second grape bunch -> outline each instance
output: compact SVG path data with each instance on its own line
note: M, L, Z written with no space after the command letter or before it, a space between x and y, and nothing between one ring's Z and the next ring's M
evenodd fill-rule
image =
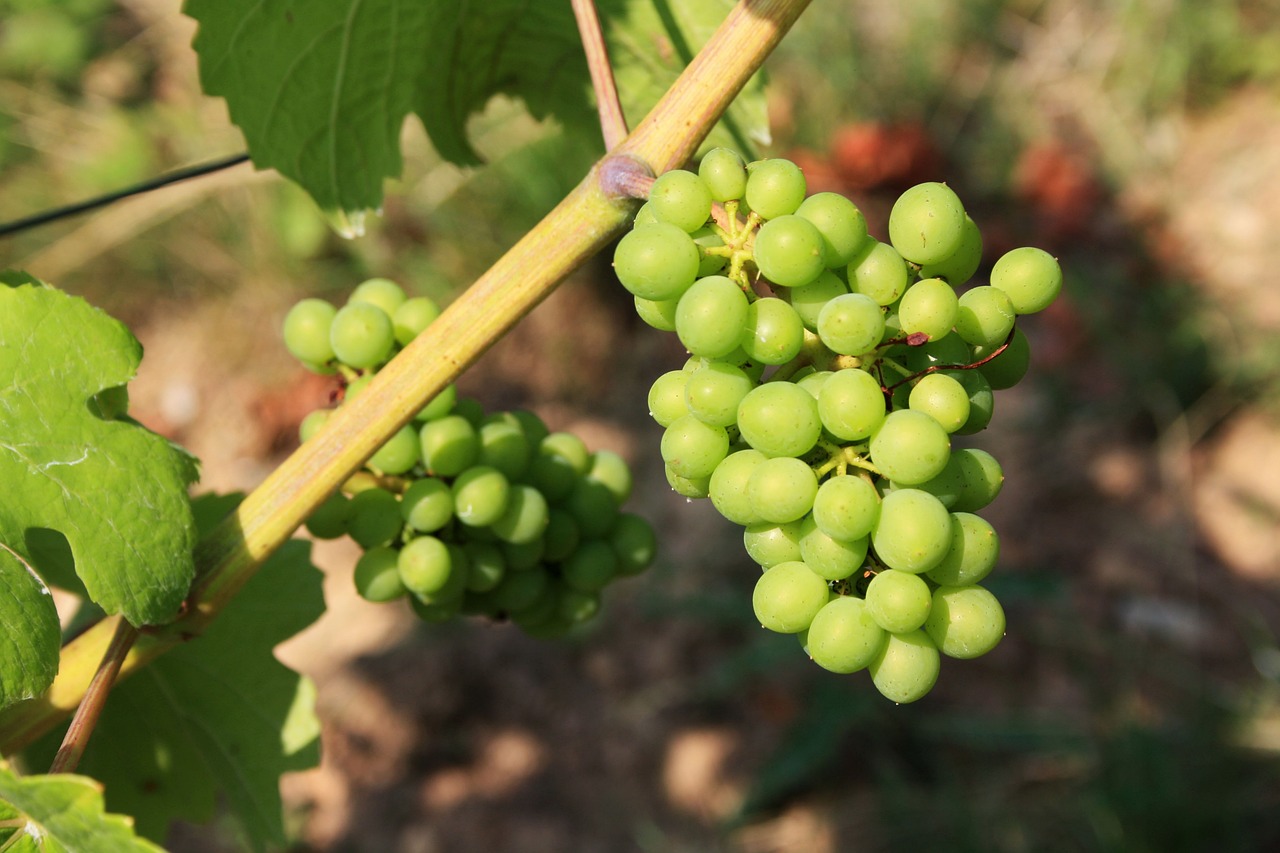
M1045 309L1061 290L1062 273L1054 257L1032 246L1012 250L997 260L987 283L969 283L981 265L983 238L957 196L945 183L925 183L907 190L891 209L886 243L869 236L864 216L852 201L835 193L808 194L803 172L789 160L773 159L747 164L731 149L712 149L695 172L678 170L660 175L614 256L614 269L646 324L676 334L691 356L684 367L659 376L648 395L650 415L666 429L660 446L670 486L689 499L708 498L725 518L743 526L746 553L763 569L753 591L753 610L764 628L793 635L818 665L841 674L868 669L878 691L896 702L913 702L933 689L943 656L972 659L993 649L1005 633L1005 613L981 582L996 565L999 537L979 514L1001 490L1004 472L990 452L951 443L985 428L993 415L994 391L1014 386L1027 371L1030 350L1016 318Z

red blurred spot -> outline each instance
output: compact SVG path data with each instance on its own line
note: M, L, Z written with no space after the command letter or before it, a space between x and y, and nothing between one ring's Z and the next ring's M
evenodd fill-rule
M1088 232L1094 222L1105 194L1091 162L1074 150L1070 150L1055 139L1034 144L1024 151L1015 167L1013 178L1015 196L1033 209L1040 230L1049 241L1058 242L1080 237Z
M944 179L944 159L941 152L919 122L904 122L892 124L866 122L845 125L834 133L830 146L833 167L849 189L858 190L885 188L905 188L922 182Z

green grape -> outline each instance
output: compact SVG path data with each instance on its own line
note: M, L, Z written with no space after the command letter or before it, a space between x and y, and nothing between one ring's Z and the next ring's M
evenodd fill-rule
M965 365L970 362L971 351L968 345L956 334L952 332L940 338L928 341L920 345L900 348L905 352L904 365L913 372L921 372L931 368L947 366Z
M452 412L458 400L456 386L451 384L446 387L414 416L414 421L420 424L446 416Z
M425 423L419 431L423 463L429 472L438 476L455 476L475 464L479 453L480 444L474 427L469 420L458 414L453 414Z
M637 227L643 225L658 223L660 221L656 215L652 206L646 201L637 212L633 220L633 227Z
M1038 312L1052 303L1061 290L1063 281L1061 269L1057 261L1048 253L1033 247L1020 247L1007 252L994 265L991 275L991 286L998 288L1008 296L1015 312L1020 315Z
M394 331L390 317L380 307L364 302L356 302L347 304L335 314L330 329L330 343L336 358L349 366L360 369L377 367L387 360L391 354L395 343Z
M890 412L871 438L869 446L871 460L881 474L898 484L911 485L926 482L942 471L950 455L949 436L940 424L927 414L908 409Z
M492 524L491 528L497 536L505 542L520 545L529 543L541 537L547 525L548 519L548 507L545 499L540 491L528 485L518 484L511 487L507 505L502 515Z
M321 409L313 411L304 417L299 427L299 438L300 442L304 443L314 436L329 418L331 414L330 410Z
M398 309L404 304L407 298L403 288L393 281L385 278L374 278L365 281L356 287L348 299L348 304L361 302L373 305L379 308L389 317L393 317Z
M932 641L943 654L956 659L972 659L990 652L1004 636L1006 625L1005 614L997 599L986 589L978 585L943 586L934 591L932 611L924 627Z
M865 217L852 201L840 194L829 192L820 192L808 197L797 209L796 214L811 222L821 234L823 239L823 264L830 269L845 266L855 257L868 237Z
M549 431L545 424L535 413L524 410L515 410L508 413L519 422L523 430L531 448L539 446L542 440L549 435Z
M487 420L481 424L477 435L479 443L478 463L497 469L509 480L520 479L528 469L532 458L532 449L519 421L512 418L508 420Z
M818 404L808 392L792 383L772 382L757 387L745 396L739 406L737 419L742 438L752 447L769 456L801 456L815 445L821 433L822 423L819 417Z
M537 487L549 501L558 501L568 496L577 481L590 470L590 453L580 438L568 432L555 432L547 435L539 444L537 452L531 462L528 474L529 483Z
M922 265L920 272L922 278L942 278L954 287L959 287L967 282L977 271L981 264L983 245L981 233L975 222L966 214L960 244L955 252L940 262Z
M1015 326L1012 336L1007 347L993 358L977 368L985 376L993 390L1002 390L1016 386L1026 374L1030 363L1030 349L1028 340L1022 330ZM1003 340L993 346L974 346L973 357L976 362L988 357L1003 345Z
M678 418L690 413L686 398L687 384L691 374L682 370L663 373L654 382L649 392L647 400L650 414L659 425L667 427Z
M821 389L829 378L835 374L831 371L813 371L800 375L799 372L793 380L797 386L803 389L816 400L820 400Z
M694 282L700 262L699 251L692 238L679 227L663 222L635 227L619 241L614 254L615 273L625 288L635 296L651 300L665 300L679 297Z
M800 541L803 527L799 521L779 524L763 522L746 525L743 537L745 550L754 562L766 569L781 563L802 560Z
M729 454L714 471L709 481L709 496L712 503L722 516L734 523L745 526L764 521L753 508L747 485L755 468L768 457L755 449L745 449Z
M744 199L750 209L766 220L772 220L784 215L793 214L805 199L807 187L803 173L797 165L785 159L769 159L749 164Z
M729 440L725 429L704 423L690 414L676 419L664 432L661 442L661 455L665 462L676 474L687 479L709 478L728 452Z
M710 150L703 157L699 165L698 173L709 190L714 201L724 202L743 198L747 182L747 173L745 165L739 154L731 149L721 147Z
M454 481L451 488L456 516L461 523L474 527L485 527L494 523L505 512L511 488L508 480L498 469L478 464L460 473Z
M931 601L931 592L928 584L919 575L887 568L876 575L867 587L865 598L868 611L877 624L885 630L895 634L901 634L916 630L923 626L930 611Z
M400 345L406 346L431 323L440 315L440 309L434 300L427 297L415 297L406 300L391 313L395 338Z
M506 614L516 613L534 605L545 591L550 581L550 576L544 571L537 568L525 571L508 572L497 586L487 594L489 601L497 613Z
M932 495L917 489L900 489L888 493L883 498L879 515L871 534L872 547L882 563L888 567L916 574L927 572L941 562L951 544L951 516L941 502Z
M837 438L849 441L864 439L873 434L883 424L886 414L886 404L883 392L875 378L865 371L855 368L847 368L835 372L822 384L817 403L822 426Z
M595 592L606 586L617 575L618 561L616 553L606 541L589 539L582 542L578 550L567 558L562 565L562 578L568 587L584 592Z
M356 400L372 382L374 378L374 373L368 373L353 380L348 383L343 393L343 402L348 403Z
M965 512L954 512L952 516L952 542L947 554L940 563L927 573L927 577L938 584L956 586L979 583L993 570L999 555L999 538L991 524L976 514Z
M932 373L921 378L910 391L909 406L911 410L921 412L933 418L949 433L955 433L968 422L970 415L970 401L968 393L962 384L956 379L941 373Z
M629 576L638 574L652 564L657 551L657 539L652 526L640 516L630 513L621 513L608 540L618 559L618 575Z
M868 296L858 293L849 293L834 297L822 309L818 317L817 331L822 342L834 352L847 355L859 355L873 350L879 343L884 332L885 320L882 308Z
M847 268L848 288L849 292L865 294L881 306L889 306L896 302L908 288L909 272L905 260L892 245L869 238Z
M764 460L755 465L748 482L748 493L752 510L763 520L775 523L783 523L798 520L810 511L818 486L816 477L812 469L801 460L784 456Z
M405 588L419 596L432 596L440 593L449 583L455 568L449 548L438 538L428 535L414 538L401 549L397 563L400 576Z
M464 419L476 430L486 418L483 405L475 399L462 397L457 400L451 413Z
M545 560L552 562L557 562L567 557L576 550L582 537L578 524L571 513L561 508L553 507L548 510L548 522L543 538Z
M843 475L832 477L821 484L814 499L813 514L815 525L831 538L848 542L859 540L869 535L878 517L880 502L879 493L869 480L857 475Z
M969 415L965 422L955 433L961 435L972 435L986 428L990 423L994 409L994 394L986 377L977 369L965 370L947 371L946 374L960 383L965 390L969 401Z
M959 198L946 184L932 182L916 185L902 194L891 209L888 226L891 243L905 259L918 264L936 264L952 256L961 246L965 228L965 212Z
M1004 479L1002 468L990 453L977 448L964 448L953 451L945 467L936 477L914 487L935 495L947 508L957 512L974 512L990 504L1001 491Z
M306 298L294 305L286 315L283 325L283 338L286 347L291 354L306 364L323 365L333 359L335 355L330 339L330 330L338 310L322 299Z
M368 467L384 474L397 475L407 473L421 460L421 445L418 431L411 426L406 425L396 432L367 462Z
M682 344L695 355L707 358L720 358L728 355L739 347L748 313L748 298L736 283L724 276L709 276L696 281L681 297L676 313L676 332Z
M574 589L566 589L560 595L557 603L556 612L559 617L576 624L582 623L590 620L599 612L601 601L598 593L585 592Z
M588 479L601 484L609 491L617 505L625 503L631 495L633 484L632 474L626 462L618 453L605 449L594 452L591 456L590 467L586 475Z
M963 340L970 344L990 347L998 345L1004 341L1014 326L1015 316L1012 304L1003 291L990 286L979 286L969 290L959 298L955 323L955 331Z
M545 539L541 537L536 537L529 541L517 543L499 540L498 544L508 569L512 572L522 573L535 568L542 564L545 556Z
M445 599L428 601L411 594L408 598L413 613L422 621L428 623L443 623L449 621L461 613L464 597L460 595L455 597Z
M353 574L354 584L359 595L366 600L379 603L391 601L404 596L407 591L400 577L397 565L398 559L398 552L386 546L376 546L365 551L356 562Z
M410 527L419 532L434 532L445 526L453 516L454 509L452 492L444 481L431 477L416 480L405 490L400 505L401 517Z
M800 543L802 559L813 571L828 580L842 580L851 576L861 568L866 557L869 544L866 536L850 541L838 540L828 535L818 527L812 516L807 516L801 521L802 529Z
M816 332L818 327L818 320L823 307L834 298L850 292L838 276L829 271L823 271L815 280L799 287L791 288L788 295L792 307L807 329Z
M887 698L899 704L911 703L925 696L936 683L940 668L940 658L938 649L922 629L904 634L888 634L884 645L868 667L874 684L878 691Z
M350 499L340 492L335 492L316 508L307 519L305 523L306 529L318 539L336 539L346 534L353 510Z
M699 230L710 217L712 202L711 191L697 174L683 170L672 170L657 177L650 190L648 203L659 220L669 223L688 233Z
M584 537L593 538L604 537L610 532L618 517L618 502L607 486L595 480L585 478L578 481L564 503L564 507L569 511L576 521Z
M779 365L788 363L799 354L804 341L804 328L802 320L791 305L775 297L759 298L749 305L741 342L742 347L751 360L767 365Z
M465 589L470 592L488 592L500 583L506 572L506 561L501 548L493 543L470 540L461 546L467 558L468 567Z
M668 483L674 491L688 499L700 499L709 497L710 477L690 478L683 477L673 471L670 465L665 465L664 470Z
M352 499L351 516L347 526L350 537L365 550L389 544L398 537L403 527L398 500L391 492L376 487L357 493Z
M683 387L683 400L689 414L708 425L727 428L736 423L738 407L743 399L756 385L741 368L723 362L713 361L706 364L689 374L680 374L688 377Z
M676 331L676 313L679 302L678 298L663 300L650 300L635 296L634 301L635 311L642 321L651 327L661 331L672 332Z
M805 636L805 644L814 662L832 672L846 674L863 670L877 657L887 640L886 632L876 624L869 614L864 599L850 596L841 596L832 599L814 616Z
M958 309L958 298L951 286L941 279L933 278L919 281L907 289L899 304L898 313L902 330L905 334L923 333L931 340L941 339L950 333L956 321Z
M829 600L830 592L827 581L815 573L802 561L791 561L778 564L766 570L757 581L753 593L753 610L762 626L772 631L785 634L795 634L807 629L816 615Z
M808 220L793 214L787 214L765 222L755 234L754 257L761 274L770 281L783 287L799 287L815 281L824 270L822 233Z

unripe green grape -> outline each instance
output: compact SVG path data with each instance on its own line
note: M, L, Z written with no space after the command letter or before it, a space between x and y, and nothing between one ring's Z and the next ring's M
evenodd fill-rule
M947 366L965 365L969 363L971 356L970 346L956 334L952 332L938 339L931 340L918 346L907 346L902 348L905 352L903 359L905 366L913 372L922 372L929 369Z
M729 454L717 467L711 476L709 484L709 498L719 513L733 523L745 526L763 521L762 517L753 508L748 486L752 473L767 457L756 449L745 449Z
M304 443L314 436L329 418L331 414L331 410L319 409L309 413L308 415L304 417L299 427L299 439L301 443Z
M697 174L683 170L671 170L657 177L650 189L648 203L659 220L672 224L689 234L697 230L710 218L712 202L711 192Z
M618 505L625 503L631 495L633 484L633 479L631 471L625 460L618 454L605 448L594 452L591 456L591 464L586 476L591 480L600 483L606 487Z
M848 442L867 438L880 428L886 417L886 402L879 384L872 375L858 368L846 368L834 373L822 384L817 403L822 426L835 436Z
M379 308L391 318L405 302L407 297L402 287L392 280L384 278L373 278L365 281L356 287L348 299L348 304L362 302L374 305Z
M515 480L521 478L529 468L533 452L522 426L514 418L510 420L483 422L478 431L479 450L478 463L497 469L509 480Z
M813 470L805 463L798 459L783 456L763 460L755 466L748 482L748 494L753 512L764 520L775 523L785 523L800 519L810 511L818 486Z
M319 539L336 539L346 534L353 510L350 499L339 491L331 495L312 512L305 522L306 530Z
M927 572L941 562L951 544L951 516L936 497L920 490L907 488L890 492L884 496L878 518L871 534L872 547L882 563L888 567L916 574Z
M659 425L667 427L678 418L689 414L690 410L687 404L686 391L690 373L679 370L664 373L656 379L650 389L647 401L650 414Z
M814 281L824 271L822 235L812 223L794 214L787 214L765 222L756 233L753 252L756 264L763 276L777 285L788 287L799 287Z
M617 555L607 542L595 539L589 539L582 542L578 550L562 563L562 577L566 586L585 592L595 592L606 586L617 575L618 563Z
M321 299L307 298L294 305L286 315L283 325L283 340L289 352L306 364L322 365L332 360L335 355L330 339L330 332L337 310L329 303Z
M549 436L549 431L544 422L533 412L518 409L507 413L520 423L531 448L537 447L545 437Z
M649 300L636 296L634 302L636 312L642 321L651 327L661 331L672 332L676 330L675 320L679 299L675 298L661 301Z
M621 513L608 540L618 559L618 573L622 576L631 576L644 571L654 560L657 550L657 540L653 528L643 517L630 513Z
M548 510L548 523L544 535L544 558L550 562L557 562L567 557L575 551L582 538L578 523L572 514L561 508L553 507Z
M823 271L816 279L807 284L789 289L790 304L807 329L816 332L821 311L830 300L849 292L847 286L831 271Z
M905 259L921 265L940 263L952 255L961 247L965 226L965 212L959 198L946 184L931 182L917 185L904 192L895 203L890 213L888 226L891 243Z
M586 474L590 467L590 454L582 440L571 433L554 432L542 439L531 461L527 476L528 482L539 490L550 501L558 501L568 496L579 479Z
M540 536L529 541L516 543L503 540L497 542L509 571L522 573L535 568L542 564L545 556L545 539ZM549 523L549 509L548 511L548 525Z
M709 225L705 225L690 234L699 250L700 260L697 276L699 278L719 273L725 267L729 260L728 255L707 251L721 248L725 245L719 234Z
M871 460L881 474L898 484L911 485L928 481L942 471L950 455L950 439L942 426L927 414L908 409L890 412L871 438L869 446Z
M578 624L591 620L599 612L601 601L599 593L586 592L574 589L565 589L559 596L556 608L559 617Z
M847 267L848 291L866 295L882 306L892 305L906 292L909 281L909 271L904 259L892 245L869 238Z
M411 426L407 425L396 432L368 461L367 465L372 469L386 474L395 475L406 473L418 463L421 457L421 446L418 431Z
M808 629L805 644L814 662L828 671L844 674L856 672L865 668L877 657L887 640L887 633L869 616L864 599L850 596L841 596L832 599L815 615Z
M938 372L922 377L910 391L909 404L911 410L921 412L933 418L949 433L955 433L966 424L970 415L970 403L968 393L960 382L950 376Z
M877 690L888 699L901 704L911 703L925 696L936 683L940 668L939 650L922 629L904 634L888 634L884 645L868 667Z
M635 227L619 241L614 254L614 266L616 275L625 288L634 295L651 300L665 300L679 297L694 281L700 262L699 251L692 238L679 227L663 222Z
M483 405L477 400L473 398L459 397L455 403L452 414L460 417L467 421L474 429L478 429L486 417Z
M843 475L830 478L821 484L814 500L813 515L816 526L829 536L837 540L854 541L866 537L871 531L878 517L880 504L880 496L876 489L868 480L856 475Z
M869 545L867 537L846 541L833 538L819 528L811 515L802 519L800 544L802 559L815 573L828 580L842 580L850 577L862 567Z
M684 386L684 400L689 414L710 425L727 428L736 422L738 408L743 398L755 387L755 383L738 367L722 362L710 362L689 374L682 374L688 377Z
M969 290L959 297L955 322L955 332L970 345L995 346L1003 342L1013 328L1015 316L1012 304L1002 290L989 286L979 286Z
M371 548L390 544L401 532L403 524L398 501L395 495L381 488L371 488L355 495L352 499L352 512L348 527L349 536L366 551Z
M849 293L837 296L828 302L819 314L817 332L823 343L834 352L847 355L859 355L873 350L879 343L884 331L884 314L882 308L871 298L862 294Z
M438 419L452 413L458 399L456 385L450 384L443 389L414 416L414 421L419 424Z
M533 487L521 484L511 486L507 505L502 515L490 527L503 541L515 544L526 544L541 537L547 524L548 516L548 507L543 494Z
M704 423L692 415L686 415L675 420L665 431L661 441L661 455L668 466L679 476L689 479L709 478L728 452L729 441L726 431L722 428Z
M991 285L1007 294L1015 312L1020 315L1038 312L1052 303L1062 289L1062 272L1057 260L1046 252L1034 247L1022 247L1011 250L998 259L992 270Z
M737 419L742 438L752 447L770 456L800 456L809 451L817 443L822 427L817 403L809 393L793 384L784 382L771 382L757 387L745 396L739 406Z
M950 256L940 262L922 265L920 272L921 278L941 278L957 288L966 283L977 271L981 264L983 245L982 237L979 228L970 217L966 214L960 244Z
M793 214L804 200L807 188L803 173L797 165L785 159L769 159L749 164L744 199L750 209L766 220L772 220L784 215Z
M810 372L802 374L798 372L793 380L797 386L805 390L816 400L820 400L820 393L828 378L835 374L831 371L813 371L809 368Z
M957 512L975 512L990 504L1003 488L1004 476L1001 466L989 452L975 448L962 448L954 451L941 472L935 477L915 487L936 496L948 509Z
M618 502L608 487L597 481L587 478L578 481L564 502L564 506L574 517L584 537L593 538L602 538L610 532L618 517Z
M427 470L434 475L450 477L455 476L475 464L479 453L479 441L475 430L470 421L458 414L453 414L425 423L419 432L423 462Z
M391 315L395 337L399 345L406 346L431 323L440 315L440 309L433 299L421 296L405 300Z
M433 532L445 526L453 516L454 509L452 492L444 481L431 477L416 480L407 488L401 499L400 508L402 519L413 529L420 532Z
M499 470L488 466L478 465L461 472L451 487L456 515L459 521L472 527L483 527L493 524L505 511L510 491L509 481Z
M827 581L815 573L802 561L790 561L778 564L766 570L757 581L753 593L753 610L762 626L772 631L785 634L795 634L807 629L816 615L831 598Z
M1004 636L1007 619L996 597L980 585L963 586L942 586L933 592L933 606L925 629L932 641L944 655L959 659L972 659L985 654L995 648Z
M867 588L865 597L868 611L877 624L891 633L900 634L913 631L923 626L929 614L932 599L929 585L918 575L892 569L887 569L878 573L871 581Z
M439 539L433 536L420 536L413 539L400 550L397 566L405 588L419 596L431 596L440 593L446 586L455 567L448 547Z
M497 586L487 594L491 604L498 613L514 614L535 604L548 586L550 579L545 571L536 568L532 570L508 572Z
M506 563L500 547L492 542L469 540L461 546L467 558L468 568L466 583L466 590L470 592L484 592L492 589L500 582L506 571Z
M741 342L743 349L751 359L766 365L779 365L788 363L799 354L804 341L804 327L800 317L790 304L775 297L759 298L749 305Z
M933 278L919 281L907 289L899 304L898 314L902 330L905 334L923 333L931 340L941 339L950 333L956 321L958 309L958 298L951 286L941 279Z
M940 563L927 573L927 577L938 584L955 586L975 584L981 581L993 570L999 555L999 538L991 524L976 514L965 512L954 512L952 516L952 542L947 554Z
M638 210L633 220L632 227L637 227L643 225L658 223L660 221L656 215L652 206L646 201Z
M359 595L366 600L378 603L391 601L404 596L407 591L398 572L398 552L385 546L378 546L366 550L357 561L353 573L354 585Z
M746 189L747 175L745 164L737 152L727 148L715 148L705 154L699 165L698 173L709 190L714 201L724 202L743 198Z
M994 394L986 377L977 369L948 371L944 374L958 381L965 390L969 400L969 415L965 423L955 433L961 435L972 435L986 428L992 419L994 408Z
M978 368L987 379L993 390L1002 390L1013 387L1025 376L1030 364L1030 353L1029 342L1021 329L1015 326L1012 336L1007 347L988 362L981 364ZM973 356L975 362L983 360L1003 345L1003 341L991 346L975 346Z
M795 214L811 222L823 237L823 264L830 269L845 266L856 256L867 238L867 224L864 216L854 203L842 195L830 192L821 192L804 199Z
M728 355L738 348L747 318L749 304L746 295L735 282L725 276L710 276L698 280L681 296L676 313L676 332L682 344L695 355L707 358L720 358Z
M800 521L778 524L763 521L745 526L743 537L744 546L748 554L754 562L766 569L781 563L802 560L800 542L802 527Z
M674 491L690 500L708 498L710 477L686 478L673 471L670 465L664 465L664 470L668 483Z
M377 367L388 359L395 344L394 331L390 317L378 306L364 302L354 302L346 305L335 314L330 330L330 343L336 358L349 366L360 369Z

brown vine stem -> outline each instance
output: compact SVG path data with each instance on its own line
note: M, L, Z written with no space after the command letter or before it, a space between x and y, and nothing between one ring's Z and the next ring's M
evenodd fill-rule
M108 696L122 666L140 632L126 621L120 620L98 668L72 720L61 745L50 766L49 773L73 772L82 756Z
M617 156L625 156L655 175L685 164L732 101L806 7L810 0L740 0L705 46L639 126L552 211L375 377L357 399L336 410L317 434L285 460L239 506L235 512L200 542L196 554L198 576L183 616L171 624L141 635L121 670L122 678L204 629L252 576L260 564L293 534L302 522L388 439L567 277L624 229L634 211L634 202L605 192L600 183L601 170ZM56 680L46 695L0 711L0 753L7 754L31 742L79 705L120 620L117 616L98 623L64 647Z
M628 134L627 124L620 102L612 68L594 0L572 0L571 4L583 44L597 104L606 151L613 151Z

